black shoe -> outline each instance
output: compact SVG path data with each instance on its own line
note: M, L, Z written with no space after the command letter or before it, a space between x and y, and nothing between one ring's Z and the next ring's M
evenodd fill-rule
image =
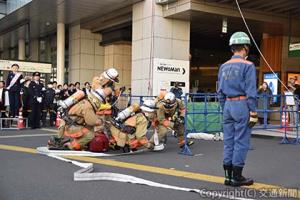
M109 149L111 149L115 151L116 150L120 150L121 149L117 144L116 142L110 142L109 145Z
M123 151L123 153L129 153L130 152L130 148L129 145L126 144L122 149Z
M48 141L48 144L47 145L49 150L70 150L67 145L64 145L68 142L70 142L70 139L68 138L62 138L55 136L51 137Z
M225 174L225 178L224 185L231 186L232 184L232 176L233 170L232 165L223 165L223 167Z
M195 142L191 140L187 142L188 147L189 146L192 146L194 143ZM182 148L185 146L185 142L183 142L179 144L179 147Z
M231 185L235 187L246 186L252 185L255 182L252 179L246 178L242 176L243 167L233 166L233 177Z
M48 146L48 149L51 150L72 150L70 149L66 146L57 147L55 146Z

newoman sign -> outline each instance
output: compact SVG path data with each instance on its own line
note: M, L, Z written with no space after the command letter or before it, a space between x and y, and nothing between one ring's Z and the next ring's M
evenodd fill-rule
M33 72L37 71L41 73L51 73L52 65L52 64L47 63L29 62L23 61L5 60L0 60L0 70L7 70L5 71L11 70L11 66L14 64L18 64L20 68L19 67L19 71L24 72Z
M154 60L153 81L153 94L158 94L160 90L161 89L165 89L170 90L172 86L172 83L176 82L180 82L185 84L181 84L183 92L185 93L189 92L189 61L181 60L163 59L155 58Z

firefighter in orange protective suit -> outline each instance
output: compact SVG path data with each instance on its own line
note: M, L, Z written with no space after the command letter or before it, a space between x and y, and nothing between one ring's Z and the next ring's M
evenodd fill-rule
M178 144L181 149L184 145L185 144L184 135L184 129L185 123L184 125L185 110L185 106L182 100L176 98L174 94L171 92L169 92L165 94L162 100L158 101L157 105L156 105L158 109L157 112L157 120L155 124L154 122L156 129L157 127L159 141L162 141L164 137L165 139L167 134L167 133L173 130L175 131L178 139ZM191 145L195 142L191 141L190 141L186 144ZM154 136L150 140L153 144L154 140Z
M83 150L88 148L88 144L94 137L94 126L100 126L104 124L104 120L98 117L96 113L101 107L101 105L106 103L106 97L110 95L113 91L113 85L118 79L118 74L115 69L111 68L106 71L99 76L94 78L92 84L92 90L86 97L83 91L79 91L77 92L67 99L61 102L59 110L62 112L62 119L60 125L58 129L58 137L53 137L48 141L48 145L49 149L64 149L79 150ZM66 136L69 140L65 140Z
M151 122L154 117L156 109L154 100L145 100L142 106L138 106L140 105L135 103L123 111L119 113L116 119L112 120L112 124L111 128L112 138L110 141L111 148L119 147L123 147L121 148L127 147L131 150L135 150L142 146L149 149L154 149L154 142L150 142L147 138L146 135L149 125L151 125Z

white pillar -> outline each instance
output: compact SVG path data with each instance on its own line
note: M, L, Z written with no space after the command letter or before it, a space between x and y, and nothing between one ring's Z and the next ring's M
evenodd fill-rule
M19 38L18 43L18 59L21 60L25 60L25 39L21 38Z
M64 82L65 61L65 24L63 23L58 23L57 26L57 80L58 84L63 84Z
M157 95L160 89L165 89L169 90L172 86L173 82L178 81L184 83L186 87L182 87L185 94L189 89L189 71L190 21L185 21L174 19L164 18L163 13L163 8L161 5L157 5L154 0L144 0L133 5L132 43L132 78L131 82L132 92L133 95ZM168 71L174 69L177 71ZM162 68L158 66L165 66Z

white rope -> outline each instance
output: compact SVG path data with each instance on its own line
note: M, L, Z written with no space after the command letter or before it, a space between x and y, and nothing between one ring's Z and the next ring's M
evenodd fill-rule
M271 71L276 77L281 84L285 87L288 92L290 90L287 87L281 80L274 71L268 62L258 46L255 39L254 38L252 34L246 21L242 11L239 4L238 0L235 0L236 4L242 19L249 34L256 48L266 64L267 64L268 67Z

